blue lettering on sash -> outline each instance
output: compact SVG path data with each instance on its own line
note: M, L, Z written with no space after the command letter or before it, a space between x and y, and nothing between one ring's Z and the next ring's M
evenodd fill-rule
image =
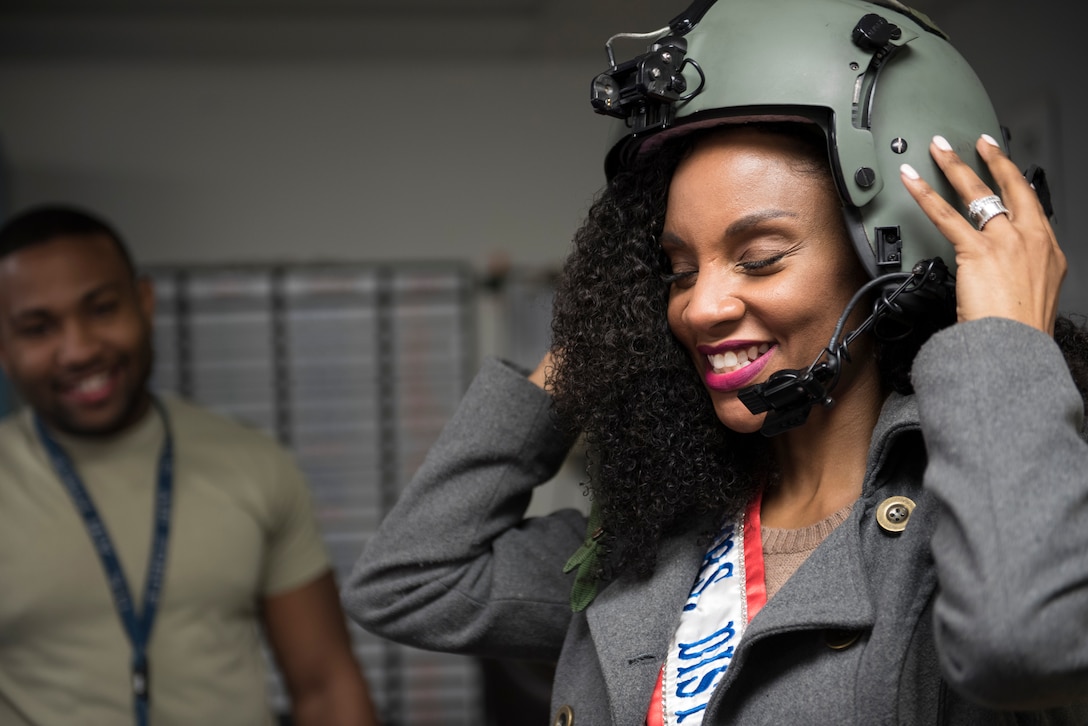
M680 660L698 660L698 662L677 669L677 676L681 678L693 673L693 677L677 682L675 689L676 697L682 699L694 698L712 687L717 676L725 671L734 653L734 646L728 644L736 635L734 624L731 620L727 625L707 637L692 643L678 643L678 656ZM684 712L688 715L697 712L700 708L694 708L685 712L677 710L678 719Z
M716 654L702 660L698 663L688 666L677 668L677 676L684 676L691 672L703 667L717 660L724 658L732 658L734 649L733 646L729 646L726 650L719 654Z
M701 713L706 709L710 694L734 656L735 642L738 634L735 621L731 620L712 634L691 642L678 642L671 658L676 658L672 665L676 684L672 686L676 702L668 708L676 718L676 723L681 724L690 716ZM704 557L697 577L690 591L684 611L695 610L701 598L709 591L716 591L711 586L738 575L742 571L737 567L736 536L738 529L734 524L724 527L717 540Z
M682 610L688 611L696 609L698 599L709 586L723 579L732 577L734 573L734 566L732 562L725 562L721 561L734 548L734 526L729 526L724 532L721 540L710 549L704 557L698 576L690 592L688 601Z
M719 581L733 576L734 568L732 561L731 562L719 563L717 569L712 572L709 576L703 578L700 572L700 578L695 583L689 596L689 602L684 606L684 610L691 610L696 607L698 598L702 595L706 588Z
M676 713L678 723L682 723L686 717L702 711L706 709L707 704L702 704L691 709L678 711Z
M678 643L678 657L682 660L688 660L700 658L707 653L719 650L736 635L734 621L729 621L724 627L700 640L690 643ZM701 650L694 650L699 646L705 645Z
M719 674L725 672L728 664L724 664L707 672L700 678L697 686L693 689L688 688L697 678L693 678L677 683L676 694L679 698L692 698L705 691L712 686L715 677Z
M726 554L731 551L734 545L733 534L734 536L735 526L731 524L726 527L723 531L719 542L710 549L704 559L716 561Z

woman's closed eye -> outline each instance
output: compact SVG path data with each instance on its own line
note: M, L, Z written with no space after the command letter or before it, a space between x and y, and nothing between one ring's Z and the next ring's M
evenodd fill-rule
M694 280L697 270L676 270L661 275L662 281L668 286L676 285L685 286L690 285Z
M795 246L777 253L756 259L750 260L743 259L736 264L737 269L747 273L768 274L777 270L777 266L787 257L795 252L801 246L796 244Z
M734 267L738 272L749 275L769 275L778 271L781 267L781 263L788 257L796 252L803 245L797 244L788 248L768 254L759 252L753 253L745 253L740 260L734 263ZM690 263L686 262L682 263L677 263L670 272L661 275L662 281L668 286L691 287L694 283L699 270Z

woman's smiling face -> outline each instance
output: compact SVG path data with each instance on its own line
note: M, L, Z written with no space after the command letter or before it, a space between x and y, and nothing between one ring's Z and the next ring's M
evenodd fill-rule
M670 185L661 244L671 264L668 322L673 334L686 347L711 397L721 423L741 433L758 431L765 415L752 415L736 396L739 388L767 380L776 370L807 368L823 351L849 299L866 279L845 232L839 201L826 166L805 143L792 136L736 126L702 138L678 166ZM838 392L848 385L849 371L845 371Z

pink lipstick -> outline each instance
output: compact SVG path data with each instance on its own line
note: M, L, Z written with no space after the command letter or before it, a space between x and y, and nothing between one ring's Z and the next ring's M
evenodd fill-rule
M734 391L747 385L759 376L770 361L778 346L772 345L765 352L741 367L726 373L716 373L708 359L704 377L704 381L708 388L714 391L727 392ZM732 351L746 351L753 347L759 347L764 344L733 341L725 345L698 347L698 351L705 356L720 354Z

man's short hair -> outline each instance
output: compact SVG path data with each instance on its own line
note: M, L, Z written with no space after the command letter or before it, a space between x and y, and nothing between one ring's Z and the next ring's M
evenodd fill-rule
M6 221L0 229L0 259L28 247L48 242L58 237L80 237L103 236L111 239L126 266L134 276L136 269L126 244L112 225L94 213L71 205L55 204L46 204L28 208Z

